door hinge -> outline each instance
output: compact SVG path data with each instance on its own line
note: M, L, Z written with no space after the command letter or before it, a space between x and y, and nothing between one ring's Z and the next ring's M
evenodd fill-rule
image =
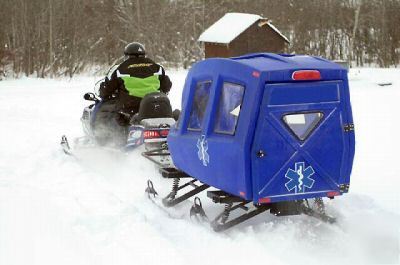
M354 131L354 124L352 123L348 124L345 124L344 127L344 131L347 132Z

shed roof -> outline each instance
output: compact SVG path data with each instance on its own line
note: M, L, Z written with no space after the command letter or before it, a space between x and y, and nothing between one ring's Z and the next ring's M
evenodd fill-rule
M198 40L202 42L208 42L226 44L230 43L232 41L252 25L263 18L259 15L240 13L226 13L226 14L201 34ZM266 22L267 25L278 34L287 42L289 43L289 40L274 26L270 22Z

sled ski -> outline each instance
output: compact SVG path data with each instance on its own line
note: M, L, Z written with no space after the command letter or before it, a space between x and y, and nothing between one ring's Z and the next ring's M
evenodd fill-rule
M214 203L223 204L225 205L224 210L218 215L214 219L210 224L214 231L219 232L224 231L249 219L257 215L262 213L267 210L271 208L268 204L264 205L255 206L251 209L251 202L243 199L239 197L233 196L223 191L218 190L214 191L207 191L207 197L211 199ZM229 218L232 212L237 210L243 210L245 213L231 220Z
M252 201L248 201L236 196L231 195L223 191L217 190L215 191L208 191L207 195L214 203L223 204L225 205L224 210L211 221L210 224L214 231L221 232L239 224L268 210L276 216L283 216L303 214L314 217L322 221L330 223L334 223L335 219L325 214L325 211L320 208L313 209L309 206L308 201L304 200L261 204L255 205ZM230 220L231 214L237 210L242 210L244 213ZM317 198L318 205L322 207L323 203L321 198ZM193 207L198 208L199 202L194 202ZM201 213L201 211L197 210Z
M185 216L183 215L175 215L168 211L160 201L158 198L158 194L154 188L153 184L151 180L148 180L147 183L148 186L145 191L147 195L149 200L158 208L171 218L174 219L181 219Z
M312 208L307 200L289 201L260 204L256 204L252 201L241 198L220 190L215 190L211 191L207 191L207 197L211 199L213 203L220 204L224 204L224 210L213 219L209 219L202 206L202 203L199 197L195 197L193 204L190 210L190 217L200 221L209 222L212 229L216 232L221 232L240 224L262 213L269 210L272 215L279 216L284 216L304 214L318 219L324 222L331 223L335 223L335 218L326 215L322 198L315 198L313 207ZM160 172L164 178L168 178L173 179L172 189L170 193L161 200L164 207L169 208L174 206L188 199L209 188L210 186L202 183L196 179L175 168L160 168ZM146 192L151 200L154 200L158 195L151 180L148 180L147 185ZM178 192L191 186L191 189L178 197ZM233 213L235 213L235 218L230 218ZM179 184L182 180L186 180L183 184ZM236 214L240 210L244 212L240 214Z
M173 168L160 168L161 175L165 178L170 178L174 180L172 185L171 192L166 196L162 200L163 205L168 208L176 205L190 198L207 189L209 185L204 184L195 179L190 179L190 176L184 173ZM151 196L155 197L158 194L154 188L153 184L149 179L147 183L146 193L148 193L149 197ZM191 189L183 194L178 196L178 191L188 188ZM189 180L180 185L181 179L189 179Z
M191 177L185 173L178 170L174 168L161 168L160 171L161 175L165 178L170 178L174 180L172 185L171 192L167 196L163 198L162 202L165 207L172 207L194 196L203 191L209 187L209 185L203 184L197 180ZM178 196L178 191L189 187L192 189L182 195ZM180 183L182 179L186 180L190 179L181 185Z

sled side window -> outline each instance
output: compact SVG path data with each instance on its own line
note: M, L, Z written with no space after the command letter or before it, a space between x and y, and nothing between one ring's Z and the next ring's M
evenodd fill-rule
M189 120L188 129L194 131L200 131L203 123L204 116L209 98L211 83L211 81L205 81L197 83L196 87Z
M227 82L224 82L222 89L217 112L217 115L214 126L214 132L222 134L234 135L235 133L238 120L241 108L245 87L241 85Z

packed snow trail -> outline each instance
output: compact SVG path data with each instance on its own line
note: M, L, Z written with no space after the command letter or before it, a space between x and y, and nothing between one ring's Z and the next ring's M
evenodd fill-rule
M83 107L89 104L82 99L84 92L90 91L97 78L91 77L78 77L71 80L64 79L56 80L25 78L0 82L0 264L8 265L81 264L239 264L243 263L296 264L399 264L400 225L398 151L400 147L398 136L400 128L398 102L400 95L399 69L357 69L350 72L350 84L356 133L357 149L349 194L327 202L327 212L338 219L337 224L331 225L306 216L276 217L266 213L222 234L216 234L208 226L191 221L189 217L190 201L181 205L167 214L149 201L144 193L147 179L152 178L158 193L167 194L170 182L161 178L152 163L140 156L140 149L129 155L96 149L87 150L79 153L79 160L64 154L59 145L61 135L66 134L70 137L82 135L81 125L79 120ZM171 77L174 84L170 97L174 108L179 108L182 88L186 71L171 72ZM203 204L207 213L215 214L221 209L205 198L203 193ZM381 82L393 82L391 86L377 86Z

